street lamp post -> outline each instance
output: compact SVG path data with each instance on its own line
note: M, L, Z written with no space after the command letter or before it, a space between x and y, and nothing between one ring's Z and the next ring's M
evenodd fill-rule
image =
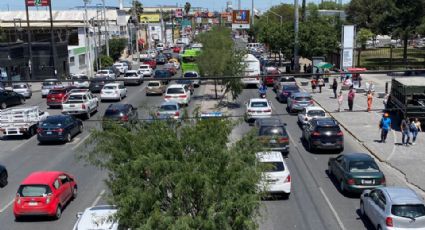
M283 22L283 16L276 13L270 10L268 11L270 12L275 15L275 16L280 17L280 26L282 26Z
M294 68L295 72L298 72L299 70L299 59L298 55L299 49L299 40L298 36L299 30L299 1L297 0L295 0L295 11L294 16L295 14L294 25L294 35L295 33L294 40Z
M108 57L110 53L109 50L109 26L107 25L106 12L105 0L102 0L103 6L104 20L105 34L106 50L106 54Z
M89 0L84 0L84 5L85 13L84 18L86 43L85 42L86 52L86 59L88 67L87 75L90 77L92 77L92 71L91 64L92 66L91 59L91 55L90 38L90 34L88 22L88 17L87 4L91 1Z

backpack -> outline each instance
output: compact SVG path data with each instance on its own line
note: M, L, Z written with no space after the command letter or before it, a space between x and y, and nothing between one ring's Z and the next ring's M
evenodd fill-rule
M413 123L410 123L409 127L411 132L416 132L418 129L415 123L411 122Z

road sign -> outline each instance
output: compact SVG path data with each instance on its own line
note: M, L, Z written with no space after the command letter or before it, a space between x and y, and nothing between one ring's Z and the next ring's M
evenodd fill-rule
M50 4L50 0L26 0L26 5L29 6L49 6Z
M250 27L250 11L248 10L233 10L232 15L232 29L249 29Z

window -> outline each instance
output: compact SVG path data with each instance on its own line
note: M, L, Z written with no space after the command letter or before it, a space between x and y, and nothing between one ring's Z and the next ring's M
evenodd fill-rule
M349 166L350 172L379 172L379 169L377 164L373 161L353 161L349 163Z
M177 106L175 105L163 105L160 107L160 111L173 111L178 110Z
M59 178L60 179L62 184L65 184L69 182L69 180L67 176L65 175L60 175Z
M53 184L53 187L56 189L58 189L60 186L59 180L57 179L56 179Z
M22 197L41 197L45 196L50 193L51 193L51 189L46 185L21 185L18 190L18 194Z
M266 102L251 102L251 107L254 108L261 108L268 107L268 103Z
M262 136L285 136L287 135L286 131L283 127L275 126L277 127L271 126L263 126L260 128L259 135Z
M69 65L71 66L75 65L75 57L70 57L69 60Z
M391 208L391 213L396 216L404 217L409 218L415 218L425 216L425 206L422 204L404 204L402 205L393 205Z
M79 60L79 64L80 68L85 67L86 67L86 55L84 54L82 54L78 56Z
M183 94L185 93L183 88L171 88L167 89L167 94Z
M265 172L275 172L284 171L285 169L283 162L262 162L261 164L265 165L266 169L265 167Z

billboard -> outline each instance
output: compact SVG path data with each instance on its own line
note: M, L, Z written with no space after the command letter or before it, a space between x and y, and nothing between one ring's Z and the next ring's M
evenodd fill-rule
M49 6L50 4L50 0L26 0L26 5L29 6Z
M143 23L147 23L160 22L160 14L142 14L140 15L140 19L139 21Z
M176 9L175 13L175 17L178 18L182 18L183 16L183 10L181 9Z
M250 11L248 10L233 10L232 15L232 29L249 29L250 27Z
M341 68L353 67L354 65L354 59L353 57L354 53L353 51L355 47L355 26L353 25L344 25L342 28L342 40L341 45L342 43L341 56Z

